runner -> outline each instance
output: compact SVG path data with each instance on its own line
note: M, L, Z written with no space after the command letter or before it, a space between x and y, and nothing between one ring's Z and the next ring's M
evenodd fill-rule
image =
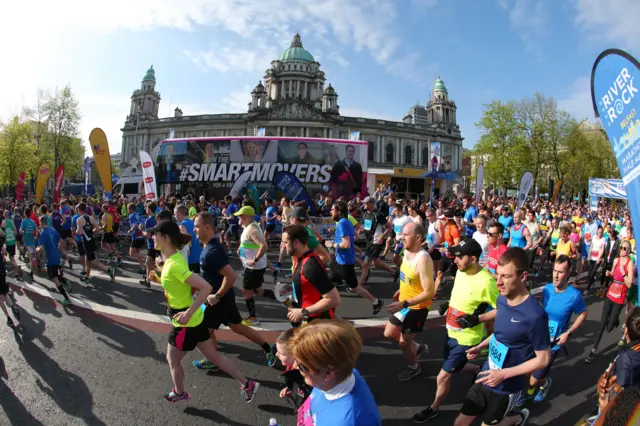
M191 271L196 273L200 273L200 259L202 248L198 242L197 236L194 230L194 221L188 216L189 212L185 205L179 205L174 208L174 215L179 226L182 232L191 235L192 237L191 243L189 247L188 264Z
M85 272L81 277L81 282L88 283L92 267L101 271L109 275L112 283L115 282L115 268L106 266L98 260L95 252L96 250L96 245L94 235L94 230L98 226L95 218L86 214L86 206L84 203L80 203L77 208L79 217L76 221L76 233L81 236L85 254L86 256L86 263Z
M471 372L474 376L480 371L480 367L467 362L467 351L482 341L485 335L485 323L491 321L495 316L495 310L486 312L489 307L495 308L498 291L495 280L492 275L478 264L478 260L481 256L483 250L474 239L468 239L455 246L450 248L450 253L454 255L458 270L455 279L449 303L442 306L447 309L446 319L447 337L444 347L444 363L437 377L437 388L435 398L431 405L413 416L412 420L416 423L424 423L438 416L440 407L447 397L450 390L453 374L463 371Z
M516 247L508 249L500 259L497 272L500 295L497 300L497 307L495 315L494 333L478 345L467 350L468 359L475 359L484 348L489 348L489 355L476 382L467 393L455 426L470 426L476 417L480 417L485 425L524 425L529 415L529 411L525 409L518 413L512 411L521 394L527 375L543 368L548 364L550 357L550 342L547 316L541 305L529 292L525 283L529 266L529 256L525 250Z
M144 226L144 236L147 242L147 254L145 263L147 275L139 281L140 284L150 289L151 284L148 277L155 268L155 259L160 255L159 251L155 250L152 235L145 230L150 229L156 226L158 222L155 211L157 210L155 202L152 202L147 205L147 211L148 217L145 221Z
M81 216L79 212L77 212L77 205L76 208L76 212L71 219L72 233L74 236L74 243L78 250L78 252L82 266L81 277L86 276L87 266L86 254L81 234L77 230L77 221Z
M363 216L364 229L367 245L365 260L362 265L362 271L358 286L363 286L369 277L369 272L372 262L376 268L383 269L391 274L394 278L394 285L398 284L399 277L400 273L399 269L395 270L391 269L387 264L380 259L380 255L385 247L385 239L391 232L391 227L387 220L386 215L375 208L373 197L366 197L364 201L365 207L365 212Z
M489 254L489 239L486 227L487 223L487 218L483 215L478 215L475 219L476 231L473 233L472 238L477 241L480 245L482 249L482 255L479 264L484 267L487 265Z
M55 283L58 290L63 297L61 304L66 305L72 304L67 293L71 291L71 284L63 277L62 270L62 258L64 254L61 242L61 238L57 231L49 226L48 221L44 215L40 217L41 231L39 235L39 242L40 246L44 251L46 258L46 267L48 277Z
M498 262L500 258L508 248L503 239L504 231L503 225L499 222L495 222L489 229L488 234L489 251L487 264L486 266L488 271L495 276L497 272Z
M522 222L523 215L522 211L520 209L514 213L513 218L513 225L510 229L510 238L508 244L507 244L509 248L513 247L517 247L522 248L527 252L532 246L533 242L528 227Z
M302 207L293 207L291 215L291 224L299 224L305 227L309 236L308 242L308 246L320 259L326 266L331 260L331 255L325 247L319 243L318 239L315 232L309 223L309 220L306 209ZM286 247L283 243L282 245L286 252Z
M426 245L423 243L433 261L434 274L439 270L440 262L442 258L442 254L438 248L444 234L444 229L442 224L438 218L437 211L432 208L427 210L426 214L428 221L428 225L427 234L425 240ZM435 291L433 296L435 298Z
M16 227L14 223L10 218L10 211L6 210L4 213L4 219L0 226L3 229L4 233L5 244L7 255L14 271L14 278L18 280L22 280L22 272L21 268L17 263L15 258L16 250ZM3 270L6 275L6 269L3 269Z
M424 227L411 221L403 227L400 233L404 241L405 253L400 269L400 287L393 296L394 301L386 308L390 315L385 328L384 334L385 338L397 341L408 364L407 369L398 375L398 380L409 380L421 373L421 367L417 362L418 358L428 351L427 345L416 343L413 336L423 330L431 305L431 300L435 292L433 263L427 252L422 247L424 236Z
M508 204L503 204L501 209L502 215L498 218L498 222L503 225L504 232L502 237L506 245L510 240L510 228L514 225L514 221L510 214L510 210Z
M34 271L36 267L35 257L35 249L36 245L35 240L35 234L37 230L36 222L29 216L27 216L27 212L25 210L25 216L21 222L20 229L23 235L23 243L25 247L26 253L28 259L28 263L30 270L29 276L33 282L34 280Z
M207 360L215 364L237 380L247 403L252 402L259 387L259 383L248 379L238 370L230 360L220 354L212 343L207 325L204 321L204 313L201 307L211 294L211 286L199 275L190 271L187 263L178 250L184 245L184 237L175 221L160 221L156 227L148 229L147 232L153 233L154 245L162 254L165 260L161 275L160 282L164 288L173 328L169 334L169 342L167 346L167 357L174 385L173 389L164 396L168 402L177 402L191 399L184 387L184 372L181 362L185 355L197 347ZM150 275L149 279L158 279ZM195 297L191 296L195 290Z
M393 262L399 269L402 262L403 244L403 235L402 230L407 223L414 222L409 216L404 214L402 202L396 201L394 208L395 217L392 221L393 231L395 234L395 248L393 256Z
M469 195L465 195L462 200L463 204L463 209L465 212L463 218L462 223L465 227L465 237L473 237L473 235L477 230L476 226L475 219L478 215L478 210L472 203L472 197Z
M583 323L588 315L587 308L579 290L569 284L569 278L571 263L567 256L561 255L554 261L553 282L543 287L543 306L547 314L549 321L548 327L550 336L551 346L550 360L546 367L533 373L530 377L528 391L517 401L517 406L521 406L531 399L538 404L545 399L552 384L552 379L548 377L551 368L562 347ZM578 317L570 324L571 317L574 313Z
M7 326L14 328L20 320L20 311L18 306L14 303L9 295L10 289L6 279L6 272L4 258L7 254L5 249L0 243L0 248L2 254L2 258L0 262L0 307L7 319ZM7 310L7 306L11 309L14 319L11 318ZM0 242L3 243L4 238L0 237Z
M269 345L260 335L257 331L242 324L242 319L235 301L233 286L238 276L231 266L224 248L216 237L217 229L214 216L207 212L201 212L195 217L194 229L199 241L203 246L200 259L201 275L212 287L211 293L207 298L207 304L204 314L204 321L209 329L214 348L218 348L215 335L215 331L223 324L228 327L235 333L243 336L255 343L263 349L267 357L267 365L272 368L276 362L276 352L275 345ZM206 359L192 361L196 369L212 370L219 370L219 367L206 360Z
M129 203L127 208L129 213L129 232L131 235L131 242L129 250L129 255L138 261L141 275L146 273L144 258L141 253L141 250L144 246L145 242L142 229L143 222L141 216L136 212L137 204L135 203Z
M442 254L440 265L435 282L435 295L437 296L438 292L447 272L450 272L451 277L455 279L457 268L454 255L450 251L451 248L457 245L461 242L460 231L454 219L454 213L452 210L448 210L439 218L444 221L444 229L443 246L440 250Z
M582 295L587 296L594 282L595 276L598 269L602 263L604 256L607 241L604 237L604 231L602 227L599 227L591 242L591 246L589 252L589 261L588 270L587 287Z
M64 228L66 224L66 219L61 213L58 204L54 203L52 206L52 212L50 218L50 224L58 233L63 241L64 241L63 233L66 235ZM71 258L67 256L65 251L64 257L68 263L69 269L73 269L73 264ZM63 245L63 250L67 249Z
M114 233L114 218L112 214L107 208L107 204L103 204L103 214L101 218L101 228L104 232L101 244L104 251L109 255L108 264L111 264L114 257L117 266L122 266L122 261L117 246L117 239Z

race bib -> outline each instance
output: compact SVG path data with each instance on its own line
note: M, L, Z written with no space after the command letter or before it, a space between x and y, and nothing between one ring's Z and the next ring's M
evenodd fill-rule
M621 283L614 282L610 287L609 292L609 296L610 296L617 299L622 297L623 288L624 284L619 284Z
M245 251L243 247L240 247L239 250L240 257L243 259L247 256L245 256Z
M299 409L298 411L297 426L314 426L313 417L311 411L311 398L307 398L307 399Z
M498 369L502 369L508 353L509 349L508 347L497 340L493 334L490 341L489 352L489 365L490 369L494 370Z
M403 228L402 225L394 225L394 231L396 234L400 234L401 233Z
M405 308L400 311L395 313L394 316L401 322L403 322L410 311L410 309L409 308Z
M467 314L459 310L454 309L451 307L449 307L447 312L446 319L446 329L454 331L459 331L463 328L457 323L457 319Z
M552 342L556 339L559 327L559 325L558 321L550 320L549 319L548 327L549 331L550 339Z
M372 228L372 220L370 219L365 219L364 222L364 228L366 231L370 231Z
M449 243L447 242L444 243L444 248L447 249L449 248Z
M433 234L428 234L427 237L427 241L429 244L433 244L434 240L434 238Z

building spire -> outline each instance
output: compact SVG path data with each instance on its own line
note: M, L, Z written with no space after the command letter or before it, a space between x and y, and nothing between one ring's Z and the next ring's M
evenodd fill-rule
M303 48L301 38L298 32L296 32L296 33L294 36L290 47L293 48L297 47L302 48Z

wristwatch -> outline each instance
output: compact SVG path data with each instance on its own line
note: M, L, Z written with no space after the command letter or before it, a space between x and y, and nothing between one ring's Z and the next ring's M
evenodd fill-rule
M302 315L304 319L310 318L309 317L310 315L308 311L306 310L308 309L302 309L301 312Z
M405 308L405 309L409 307L409 304L407 300L403 301L403 308Z
M221 300L222 296L218 293L215 293L214 296L217 300Z

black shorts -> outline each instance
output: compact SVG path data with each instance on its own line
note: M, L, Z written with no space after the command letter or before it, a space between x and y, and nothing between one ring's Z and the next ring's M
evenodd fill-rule
M393 325L401 328L401 332L404 334L412 334L420 332L423 330L429 311L429 309L410 309L403 320L401 320L394 314L389 316L389 322Z
M114 233L112 232L108 232L104 234L103 238L103 242L107 243L108 244L113 244L117 243L117 238L116 238Z
M6 245L6 250L9 256L10 257L14 257L16 252L16 246L14 245Z
M381 253L383 252L385 248L385 244L377 244L373 243L371 244L367 244L367 246L365 250L365 261L366 259L373 260L379 258Z
M447 256L442 256L442 258L440 264L439 271L443 273L444 274L448 272L449 270L451 271L451 275L455 277L457 270L457 266L455 263L455 258L451 258Z
M496 424L506 417L515 407L518 400L520 398L521 392L514 394L500 394L492 391L480 383L476 383L469 390L464 400L460 412L467 416L479 417L486 425Z
M130 246L132 248L138 249L142 249L145 245L146 241L143 239L138 239L134 240L132 239Z
M23 239L22 235L16 235L16 242L22 244Z
M358 286L358 279L356 274L354 265L343 265L338 263L335 260L330 263L329 276L333 283L340 284L343 280L349 288L353 289Z
M172 327L172 328L168 336L168 343L181 351L186 352L194 350L198 343L206 341L210 339L210 335L209 330L204 320L200 324L194 327Z
M248 290L254 291L262 287L264 280L264 274L267 268L261 269L254 269L244 268L243 289Z
M148 248L147 255L148 258L155 259L159 256L160 256L160 251L157 250L153 248Z
M242 318L234 299L219 301L216 305L207 307L204 313L205 317L204 321L209 329L217 330L223 324L226 326L238 324L242 323Z
M84 250L87 261L91 262L92 261L96 259L96 253L95 255L96 246L95 239L91 239L90 241L83 241L82 245L84 246Z
M192 263L188 264L189 270L194 273L199 274L201 273L201 268L199 263L195 263L191 264Z
M265 231L268 233L273 233L275 231L276 227L276 225L274 224L267 224L265 228Z
M60 265L52 266L47 265L46 269L47 271L47 275L49 279L63 278L62 268Z
M69 229L63 229L59 231L59 234L62 240L69 238L71 238L71 230Z
M78 251L79 256L86 256L86 252L84 247L84 243L81 241L76 240Z
M0 273L0 295L7 295L9 292L9 285L7 282L6 278L6 274L4 270L3 269Z
M433 261L439 261L443 258L442 253L438 250L440 249L435 248L432 252L428 252L431 257Z

